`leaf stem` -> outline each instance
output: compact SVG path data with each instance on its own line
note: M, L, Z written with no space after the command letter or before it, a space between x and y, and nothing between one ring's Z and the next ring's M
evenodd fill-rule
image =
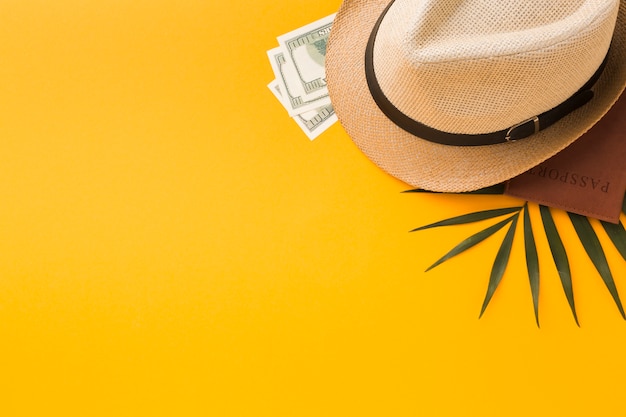
M588 218L577 214L568 213L573 225L584 248L603 280L623 318L626 320L626 316L607 260L599 240Z
M526 261L533 303L535 318L537 326L540 328L538 311L539 309L539 284L540 280L538 256L528 207L528 202L524 206L524 241L525 245Z
M547 206L540 205L540 211L546 235L555 265L561 281L561 283L576 324L580 327L579 321L577 315L574 296L573 287L570 268L567 253L561 239L550 210Z
M518 213L469 237L460 243L442 257L427 269L426 272L434 268L449 259L476 245L495 233L509 223L518 217L519 213Z
M519 216L519 212L510 218L513 220L504 238L500 248L496 256L492 269L486 295L480 312L479 319L483 315L497 288L500 283L506 269L510 255L515 232L516 227Z

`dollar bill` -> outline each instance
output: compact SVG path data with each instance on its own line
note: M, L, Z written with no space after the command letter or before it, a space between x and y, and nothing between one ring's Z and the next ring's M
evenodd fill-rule
M283 103L289 115L293 117L301 113L316 109L322 106L330 104L330 99L326 88L321 89L313 94L306 94L304 88L301 83L297 82L298 77L294 68L287 61L282 48L277 47L267 52L273 71L283 93Z
M312 141L338 120L331 103L326 84L325 67L326 46L335 15L333 14L278 37L279 46L267 52L276 79L267 86L286 109L288 113Z
M313 140L335 123L337 121L337 117L331 104L330 103L313 110L295 115L293 118L310 140ZM285 106L286 104L286 99L281 91L280 83L276 80L274 80L267 86L279 101Z
M289 78L288 86L297 85L304 93L304 99L316 98L320 93L326 91L325 63L326 47L335 14L333 14L278 37L278 42L284 54L285 65L288 69L287 73Z

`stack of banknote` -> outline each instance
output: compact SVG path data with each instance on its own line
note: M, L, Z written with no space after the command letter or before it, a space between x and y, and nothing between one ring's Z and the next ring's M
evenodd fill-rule
M279 46L267 52L273 70L276 78L268 86L272 92L286 109L288 113L298 124L311 140L315 138L337 121L327 90L324 63L328 38L335 15L334 14L278 37Z

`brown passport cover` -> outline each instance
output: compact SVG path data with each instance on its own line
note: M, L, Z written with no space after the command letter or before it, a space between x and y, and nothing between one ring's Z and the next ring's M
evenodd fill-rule
M623 94L614 106L598 123L571 145L550 159L508 182L504 193L548 206L618 224L626 187L626 94Z

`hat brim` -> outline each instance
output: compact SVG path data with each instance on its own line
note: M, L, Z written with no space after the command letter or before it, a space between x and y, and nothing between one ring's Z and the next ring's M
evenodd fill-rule
M475 190L503 182L523 173L559 152L580 137L604 116L622 93L626 84L626 0L622 0L606 67L594 88L594 98L587 104L548 128L526 139L516 142L482 146L453 146L437 144L417 137L399 128L382 113L372 98L366 81L364 63L366 44L377 19L391 0L344 0L334 21L330 36L326 58L326 75L329 92L336 114L347 133L364 154L383 170L414 187L443 192L461 192Z

